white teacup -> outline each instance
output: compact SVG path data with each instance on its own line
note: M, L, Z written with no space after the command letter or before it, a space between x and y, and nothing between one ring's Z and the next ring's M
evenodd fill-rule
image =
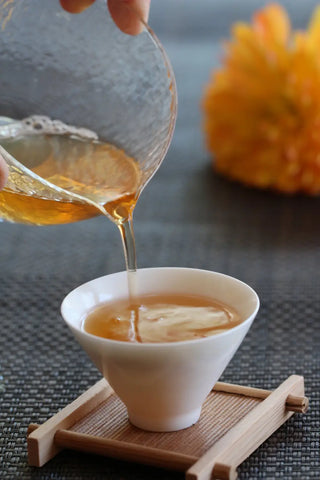
M200 415L202 404L235 353L249 329L259 309L259 299L256 293L246 284L227 275L203 270L184 268L152 268L137 270L137 295L166 293L200 295L222 302L236 309L243 318L243 322L230 330L208 337L189 341L166 343L130 343L101 338L85 332L82 328L82 322L88 311L102 303L128 297L127 272L117 273L98 278L80 286L68 294L64 300L61 308L62 316L81 345L126 406L130 422L140 428L153 431L174 431L188 427L197 422Z

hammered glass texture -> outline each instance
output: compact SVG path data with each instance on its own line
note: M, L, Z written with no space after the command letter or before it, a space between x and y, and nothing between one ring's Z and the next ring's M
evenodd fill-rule
M0 0L0 66L1 70L0 93L0 115L18 119L34 115L45 115L71 125L88 128L98 134L100 140L110 142L123 149L138 160L144 171L151 175L161 162L168 146L175 119L175 90L170 68L156 39L145 29L142 34L133 37L123 33L115 26L107 12L105 2L100 0L80 15L72 15L62 10L58 1L46 0Z

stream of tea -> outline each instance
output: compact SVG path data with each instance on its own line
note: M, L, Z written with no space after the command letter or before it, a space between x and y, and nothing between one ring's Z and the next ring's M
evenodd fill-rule
M32 116L20 121L13 121L0 117L0 144L12 157L29 170L25 172L13 162L10 166L9 178L6 188L0 192L0 214L2 218L11 221L36 225L50 225L74 222L92 217L102 213L115 222L119 229L123 244L128 277L130 298L135 298L135 285L136 257L132 218L133 212L143 181L143 174L137 161L112 144L101 142L95 133L83 128L77 128L43 116Z
M132 219L135 205L146 178L137 161L122 150L108 143L101 142L93 131L66 125L59 121L53 121L46 117L33 116L21 121L9 121L0 117L0 144L11 157L6 159L9 165L9 178L5 189L0 192L0 215L6 220L37 225L47 225L68 223L92 217L102 213L118 226L122 239L127 272L129 299L122 305L116 304L116 310L112 305L89 314L90 331L123 341L140 342L178 341L199 338L226 330L238 324L242 320L228 306L217 304L204 298L196 298L188 296L173 297L169 293L152 299L137 296L136 273L136 253Z

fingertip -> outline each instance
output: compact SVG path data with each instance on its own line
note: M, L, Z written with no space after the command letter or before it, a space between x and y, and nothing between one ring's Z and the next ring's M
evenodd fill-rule
M60 0L60 3L63 9L70 13L80 13L86 9L93 4L95 0Z
M144 22L148 21L150 5L150 0L107 0L109 11L112 18L115 23L120 30L127 34L134 35L140 34L144 29Z

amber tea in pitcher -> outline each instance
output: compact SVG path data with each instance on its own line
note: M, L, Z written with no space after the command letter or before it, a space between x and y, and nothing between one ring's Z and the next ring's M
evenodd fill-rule
M19 191L19 185L26 179L14 170L10 171L9 181L14 182L14 191L8 187L0 192L0 211L2 218L12 221L42 225L70 223L92 217L101 213L99 206L103 207L114 221L122 221L128 218L136 203L141 177L140 165L122 150L108 143L98 141L94 133L85 129L71 127L44 117L35 116L25 120L24 124L30 128L19 128L17 134L9 136L13 129L12 124L0 127L0 142L3 148L25 167L45 182L33 181L29 192ZM53 188L48 188L46 181L51 184ZM64 196L60 189L67 192ZM6 138L6 128L8 133Z

